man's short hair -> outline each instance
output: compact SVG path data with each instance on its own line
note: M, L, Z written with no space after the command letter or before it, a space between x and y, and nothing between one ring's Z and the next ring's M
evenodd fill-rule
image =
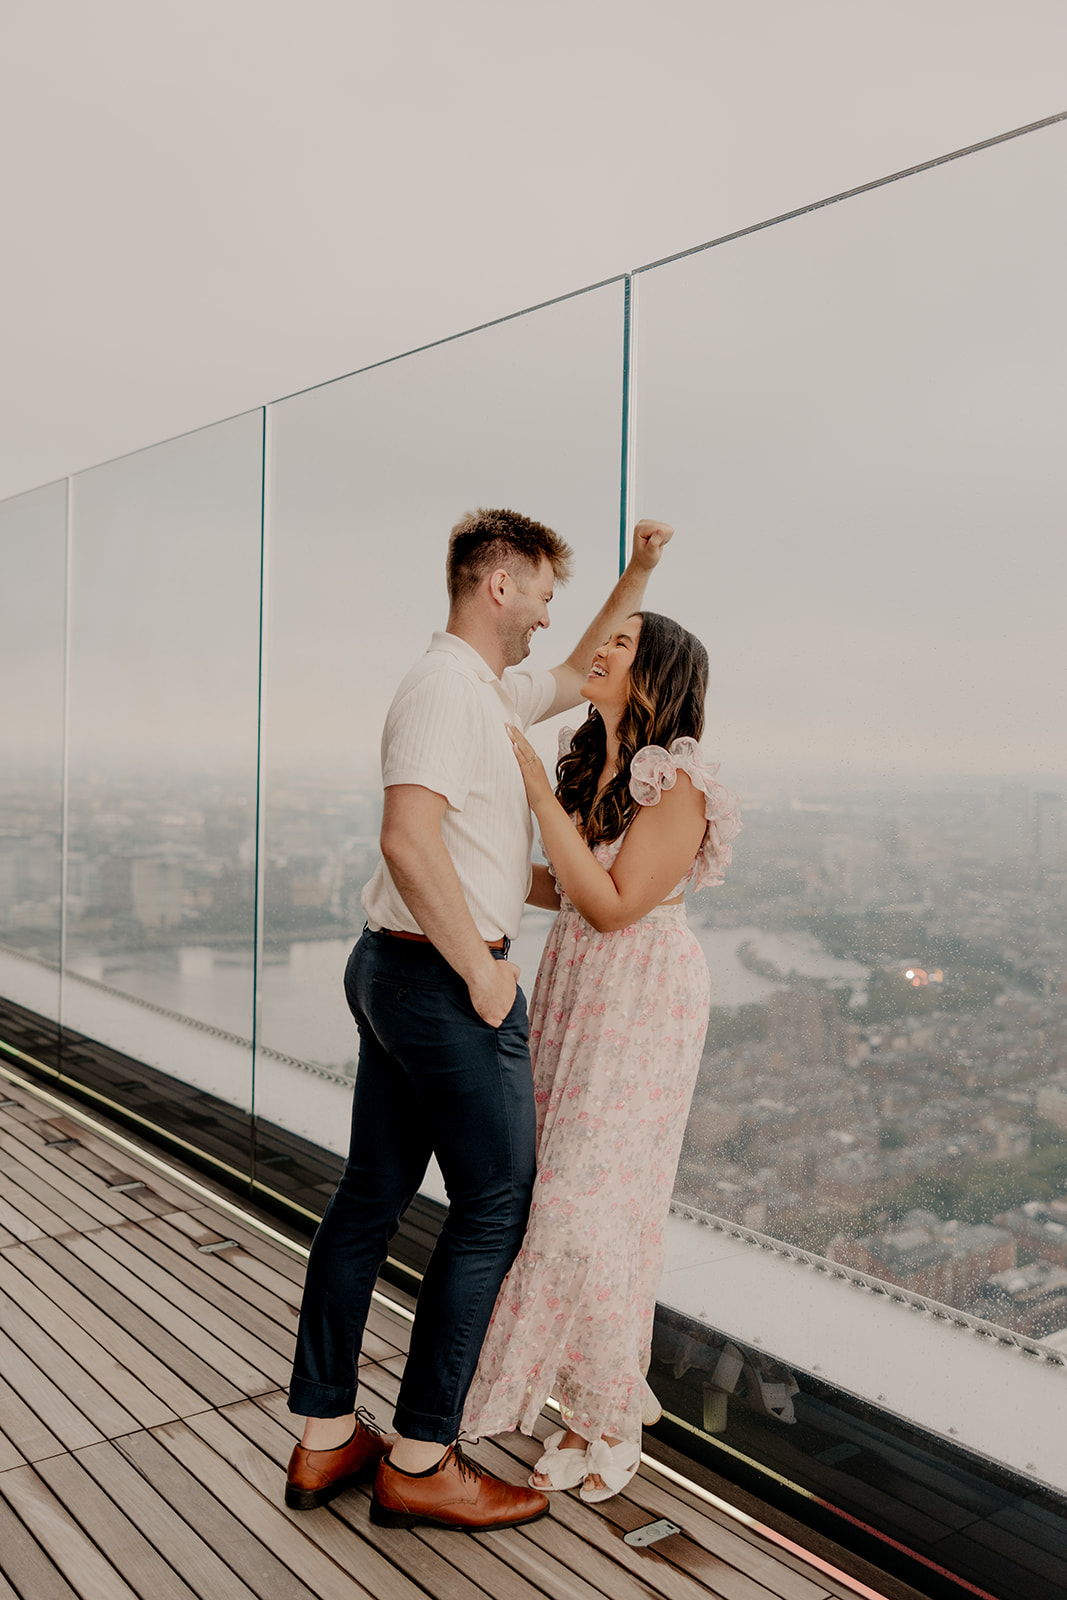
M455 604L473 593L487 572L519 562L535 571L543 559L550 561L556 581L564 584L570 576L572 550L552 529L509 509L481 509L468 513L455 525L450 536L446 564L449 603Z

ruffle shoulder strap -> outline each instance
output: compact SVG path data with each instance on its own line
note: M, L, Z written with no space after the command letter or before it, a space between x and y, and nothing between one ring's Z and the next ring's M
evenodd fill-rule
M698 889L722 884L724 871L732 861L732 842L742 829L737 797L714 780L719 764L706 762L696 741L689 736L673 740L669 749L653 745L642 748L632 758L630 773L630 792L639 805L657 805L663 790L673 788L679 771L683 771L704 795L706 827L689 886Z

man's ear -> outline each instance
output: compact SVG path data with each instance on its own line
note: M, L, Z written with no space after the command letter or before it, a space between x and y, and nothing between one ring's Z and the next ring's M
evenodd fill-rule
M495 604L504 604L508 585L511 581L510 574L502 567L494 570L488 574L486 579L489 596Z

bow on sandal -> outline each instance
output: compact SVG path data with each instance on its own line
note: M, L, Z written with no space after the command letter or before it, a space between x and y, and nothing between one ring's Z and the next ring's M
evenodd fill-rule
M622 1441L611 1447L602 1438L591 1442L585 1458L585 1476L598 1475L604 1484L603 1488L587 1488L583 1486L579 1491L580 1497L585 1503L596 1503L610 1498L624 1489L635 1474L640 1464L640 1442Z
M589 1471L588 1450L572 1449L562 1450L558 1447L565 1436L565 1430L560 1429L546 1439L544 1452L536 1464L528 1481L530 1486L550 1490L565 1490L581 1484ZM547 1485L536 1485L533 1478L537 1473L548 1479Z

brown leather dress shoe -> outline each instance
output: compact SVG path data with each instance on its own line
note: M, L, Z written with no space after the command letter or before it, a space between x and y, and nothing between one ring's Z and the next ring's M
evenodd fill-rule
M289 1461L284 1502L291 1508L305 1510L326 1504L350 1484L372 1478L386 1450L381 1431L368 1412L361 1409L357 1416L355 1430L347 1442L333 1449L310 1451L297 1444Z
M470 1532L530 1523L548 1512L548 1498L530 1487L509 1484L493 1476L464 1455L457 1443L448 1448L439 1464L427 1472L412 1475L398 1469L385 1457L378 1466L370 1512L372 1522L384 1526L404 1528L426 1524Z

